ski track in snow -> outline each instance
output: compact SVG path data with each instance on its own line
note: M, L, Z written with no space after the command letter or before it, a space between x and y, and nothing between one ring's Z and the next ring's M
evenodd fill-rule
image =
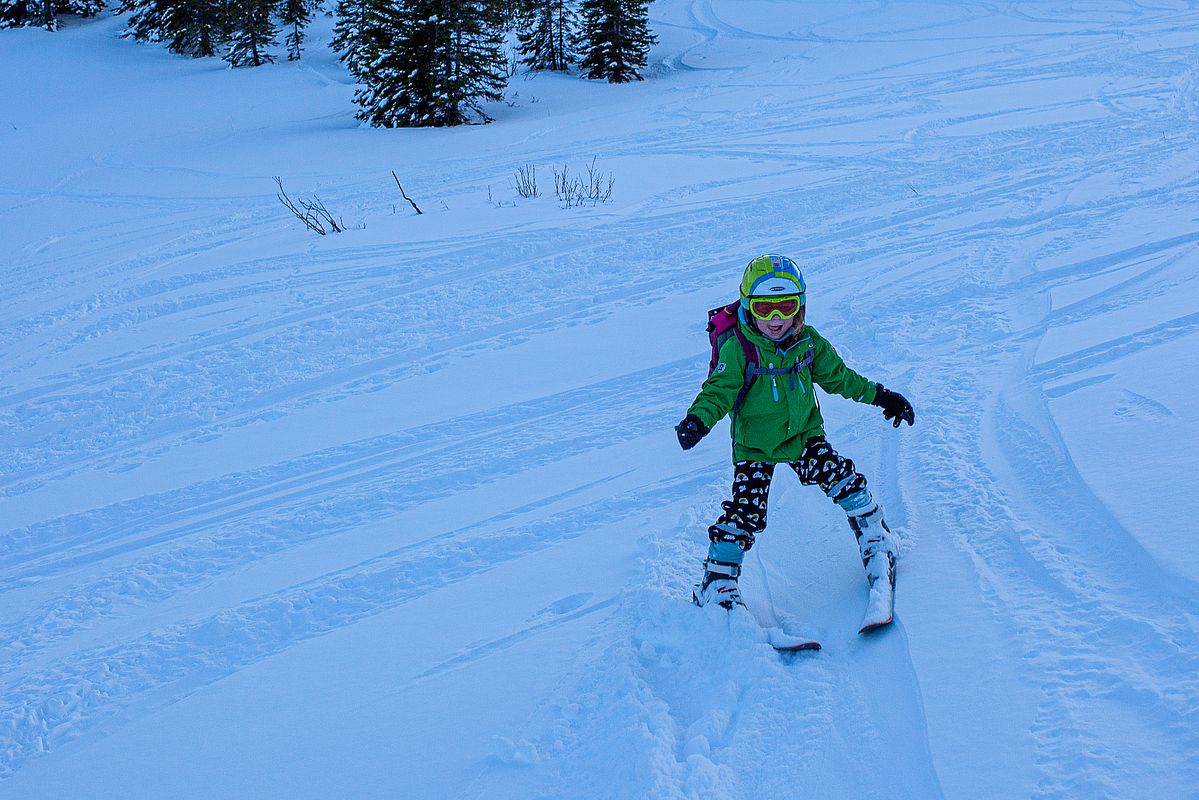
M1011 749L1035 777L1015 777L1010 794L976 784L940 756L954 732L925 712L921 668L937 655L913 653L903 615L906 565L901 564L898 625L865 645L835 636L827 653L781 660L748 615L710 614L684 602L723 483L723 470L704 467L628 488L621 473L599 471L566 479L471 524L411 535L397 548L225 606L188 606L189 594L282 556L445 499L462 502L500 481L668 433L702 377L702 335L691 354L474 411L160 491L120 497L8 531L0 544L0 597L18 600L0 620L0 778L152 713L291 648L609 526L685 501L682 529L645 532L635 580L612 596L566 601L558 613L447 650L397 692L485 664L570 622L599 619L581 661L459 790L471 796L715 798L790 797L806 783L820 796L1117 798L1148 790L1180 796L1199 781L1199 584L1155 559L1086 478L1050 402L1107 381L1116 363L1166 368L1156 349L1197 339L1199 312L1169 298L1196 294L1199 182L1189 167L1199 153L1199 16L1191 6L961 3L936 20L848 35L853 19L898 8L889 2L767 32L734 4L696 0L655 6L655 23L687 33L685 48L665 55L661 73L688 77L658 111L657 124L612 144L603 130L581 130L559 143L535 138L504 154L512 160L585 160L597 151L646 160L676 156L734 159L766 172L663 186L635 208L578 223L378 245L333 244L265 258L244 256L238 243L273 231L273 197L169 197L70 190L70 179L43 196L3 191L6 209L87 206L121 210L127 225L89 224L68 231L66 255L44 240L4 273L11 290L0 303L0 428L12 456L0 464L0 497L21 498L89 473L121 474L324 403L331 407L428 377L701 286L721 293L747 251L781 250L808 264L814 299L859 370L904 390L917 406L917 428L881 442L873 481L914 562L943 550L965 558L976 605L1006 644L1008 667L1037 698L1031 723ZM827 86L805 83L819 48L952 42L952 47L844 67ZM495 264L470 289L493 301L468 318L453 313L474 298L394 267L440 260ZM759 615L803 621L790 580L759 558ZM416 167L413 180L470 186L492 155ZM381 207L379 189L339 177L320 192L336 208ZM1097 319L1114 321L1105 334L1038 356L1055 335ZM1165 402L1126 390L1126 413L1170 418ZM731 56L758 48L781 57L748 74ZM853 440L892 435L873 419L842 431ZM1075 287L1078 299L1054 306L1052 292ZM662 269L664 245L683 255ZM1100 179L1103 191L1074 191Z
M263 475L238 476L162 496L54 521L53 525L14 533L12 551L5 552L4 585L13 586L132 553L148 553L70 587L27 618L0 628L0 637L12 657L63 637L97 617L125 613L122 603L142 604L164 600L183 589L289 547L348 531L373 519L390 517L432 495L442 498L466 492L507 475L517 466L525 470L647 435L670 424L673 410L664 399L679 395L694 381L695 359L519 405L423 427L333 453L319 453L299 464L286 464ZM33 552L13 552L23 543Z
M206 619L185 621L114 647L101 647L41 666L32 675L4 687L0 729L9 733L3 761L9 774L30 756L86 732L88 728L122 709L139 709L139 699L166 686L177 697L284 650L297 643L337 629L563 541L585 534L599 517L613 523L640 514L683 491L694 491L711 482L705 470L562 511L523 525L504 525L508 517L531 511L535 506L523 507L463 530L449 532L298 586L221 611Z

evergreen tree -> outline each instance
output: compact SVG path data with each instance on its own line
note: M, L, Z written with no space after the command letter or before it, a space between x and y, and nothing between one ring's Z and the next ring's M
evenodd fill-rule
M125 37L131 37L140 42L153 42L160 41L165 27L172 0L125 0L118 11L123 14L127 13L131 15L126 26Z
M169 6L162 37L167 41L169 49L173 52L198 58L215 56L226 41L231 30L231 14L227 0L167 0Z
M351 75L360 83L364 81L370 67L377 59L383 47L396 33L388 30L386 21L379 19L379 14L391 8L380 9L377 0L339 0L336 10L337 20L330 46L341 54L340 59L346 66Z
M648 0L583 0L583 54L582 69L587 78L604 79L615 84L643 79L638 70L647 64L647 53L657 39L649 32L648 11Z
M230 4L234 0L125 0L120 11L132 13L125 34L139 41L165 41L172 52L197 57L215 56L230 34L232 14Z
M578 37L576 13L568 0L528 0L524 9L524 28L518 35L521 60L530 70L568 71L577 58L575 44Z
M481 109L481 101L499 102L503 100L503 93L508 81L508 60L505 53L503 30L489 23L497 11L504 8L492 0L443 0L444 5L450 7L453 28L449 45L443 52L446 63L447 82L442 92L448 103L443 107L445 124L453 125L470 122L472 112L481 123L493 121Z
M232 67L257 66L274 62L274 57L265 49L277 44L277 29L273 20L274 0L239 0L234 12L236 16L231 19L231 37L225 59Z
M348 23L344 40L348 43L343 58L364 84L355 94L359 119L383 127L463 125L474 120L490 121L480 106L481 101L500 101L507 77L501 32L487 23L494 6L491 0L357 0L361 3L353 37Z
M58 30L57 11L57 4L52 0L31 0L30 5L34 12L31 20L31 24L39 25L49 31L54 31Z
M358 54L360 50L359 40L361 36L361 20L362 12L361 3L356 0L339 0L334 11L336 19L329 47L340 54L339 59L345 65L353 77L358 78Z
M522 19L524 14L524 6L527 0L485 0L482 4L485 23L488 27L495 28L501 31L509 31L515 29Z
M304 29L310 20L312 11L315 5L314 0L281 0L278 7L278 12L282 22L291 29L286 36L285 41L289 61L300 60L304 38Z
M31 0L0 0L0 27L22 27L35 24L39 24L42 20L41 2L31 2Z
M104 0L0 0L0 28L11 27L39 26L51 30L58 30L58 16L63 15L75 15L83 17L92 17L105 7Z

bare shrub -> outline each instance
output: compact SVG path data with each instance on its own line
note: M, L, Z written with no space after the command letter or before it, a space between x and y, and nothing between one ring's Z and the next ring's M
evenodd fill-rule
M554 171L556 196L566 209L590 202L593 206L609 200L612 196L614 185L614 176L610 173L604 173L596 168L596 158L593 157L585 176L571 174L566 163L560 171L555 167Z
M274 180L278 187L277 196L281 203L299 219L304 222L307 228L321 235L325 235L330 232L337 233L345 230L344 222L339 219L335 219L318 197L314 196L311 201L299 199L298 204L292 201L283 188L280 176L275 176Z
M537 183L537 173L535 164L528 164L518 168L514 176L514 182L517 193L523 198L529 199L539 197L540 194Z

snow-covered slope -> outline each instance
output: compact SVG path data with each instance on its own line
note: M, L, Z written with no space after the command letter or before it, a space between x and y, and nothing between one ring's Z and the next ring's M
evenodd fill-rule
M1199 778L1199 569L1196 558L1199 331L1199 10L1187 2L908 3L657 0L653 68L644 84L615 87L558 76L516 77L489 127L381 132L353 124L350 85L317 31L305 62L234 72L121 40L112 17L59 32L0 31L0 102L0 665L0 797L1090 798L1195 797ZM771 525L750 555L742 584L752 617L821 638L823 653L782 659L750 618L687 604L729 471L726 426L685 454L671 432L705 374L704 310L730 298L745 260L773 250L802 262L810 289L808 316L856 369L912 398L918 425L895 432L874 408L826 399L830 440L866 473L903 540L895 627L869 640L855 634L866 590L851 533L832 504L781 472L772 493ZM583 171L592 162L616 181L610 203L563 209L550 193L554 167ZM305 231L275 200L273 175L296 197L319 196L350 230L322 238ZM535 164L544 196L517 197L512 174ZM425 213L418 216L396 191L392 169Z

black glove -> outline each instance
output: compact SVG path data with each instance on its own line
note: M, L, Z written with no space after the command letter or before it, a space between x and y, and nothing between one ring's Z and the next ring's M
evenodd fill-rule
M680 445L683 450L689 450L711 431L700 419L693 414L688 414L675 428Z
M886 388L881 384L877 384L876 396L872 404L883 409L884 417L888 420L893 420L894 427L898 428L901 421L906 421L910 426L914 424L914 411L909 401L900 394Z

